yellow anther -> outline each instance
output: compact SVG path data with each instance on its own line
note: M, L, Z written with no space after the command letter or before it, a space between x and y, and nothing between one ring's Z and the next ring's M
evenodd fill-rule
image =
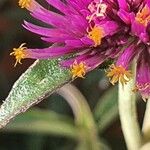
M135 18L137 22L144 25L144 26L148 26L147 25L150 20L150 8L146 5L142 10L137 13L136 18Z
M86 73L87 67L85 63L84 62L80 62L79 65L76 60L71 66L71 70L72 76L73 79L78 77L83 78L84 78L84 77Z
M111 65L111 66L108 72L107 73L107 77L109 77L110 81L113 85L117 82L119 81L122 85L126 84L131 78L132 76L131 71L125 69L124 67L120 66Z
M28 48L23 46L26 44L24 43L22 44L21 44L19 48L13 48L13 52L11 53L10 54L10 55L14 55L16 59L16 62L14 66L18 65L17 64L17 63L22 64L21 61L22 59L26 58L27 54L26 49Z
M93 46L95 47L99 46L101 43L101 41L104 35L104 32L102 27L95 26L95 27L91 29L92 30L88 32L88 38L94 41L95 45Z
M30 7L32 2L32 0L19 0L19 2L18 2L20 7L22 8L26 8L26 9Z

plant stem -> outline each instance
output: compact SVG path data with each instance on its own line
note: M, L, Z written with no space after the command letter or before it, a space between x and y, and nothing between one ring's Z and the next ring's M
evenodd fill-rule
M141 135L138 122L137 120L136 105L136 97L134 92L132 92L132 88L134 87L135 80L133 79L125 85L123 87L121 83L119 83L119 110L120 118L122 129L127 146L128 150L139 150L139 147L140 149L142 143L141 140Z
M143 145L140 150L149 150L150 148L150 143L147 143Z
M150 97L147 101L146 109L144 117L143 125L142 130L145 142L146 141L150 139Z
M75 117L76 123L76 124L79 130L79 145L78 150L85 150L100 150L100 144L98 140L97 131L95 123L90 109L88 104L87 103L85 98L84 97L76 87L70 84L66 84L68 85L64 85L58 92L58 94L65 98L65 99L70 105L73 111Z

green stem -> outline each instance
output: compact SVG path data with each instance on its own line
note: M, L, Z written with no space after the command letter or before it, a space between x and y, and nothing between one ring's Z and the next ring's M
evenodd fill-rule
M141 135L138 122L137 120L136 105L136 97L134 92L132 92L132 88L133 88L135 84L134 79L133 79L125 85L123 87L120 82L119 85L119 110L120 118L122 129L127 146L128 150L138 150L141 146Z
M76 87L70 84L66 84L68 85L63 86L58 92L61 96L65 98L70 105L73 111L75 118L77 127L79 128L79 140L80 144L79 145L78 150L80 149L84 150L100 150L99 145L98 139L96 126L94 121L93 118L92 114L88 105L85 98L84 97Z
M150 140L150 97L147 102L146 109L144 117L143 125L142 130L145 142L149 140Z

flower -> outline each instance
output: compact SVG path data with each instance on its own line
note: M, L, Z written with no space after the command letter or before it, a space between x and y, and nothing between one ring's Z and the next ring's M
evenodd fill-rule
M44 0L50 5L56 8L61 13L56 13L43 7L34 0L20 0L19 5L23 8L25 8L30 11L31 16L38 20L42 21L44 23L52 27L42 27L25 21L23 25L26 29L36 34L40 35L42 40L51 44L56 43L58 46L39 49L32 49L28 48L22 49L25 55L16 60L20 63L21 58L45 59L59 57L64 55L73 54L73 58L61 62L61 66L70 68L73 76L73 78L78 77L82 77L89 71L94 69L109 59L113 59L115 63L111 65L107 72L107 75L113 85L118 81L122 83L122 85L126 84L132 76L131 71L129 70L132 60L136 59L137 63L137 67L136 88L142 95L146 99L150 97L150 60L149 62L150 54L150 0L72 0L67 0L64 2L60 0ZM13 52L17 59L18 53Z
M16 62L14 66L18 65L17 64L17 63L22 64L21 61L23 59L27 57L26 48L27 50L27 48L23 46L27 43L24 43L20 45L19 48L14 48L13 51L15 52L10 53L10 55L14 55L16 58Z
M72 77L73 79L77 77L84 78L84 76L86 73L87 66L86 65L84 62L80 62L79 65L76 60L72 65L71 68L71 73L74 75Z
M31 0L20 0L19 2L19 6L22 8L26 8L30 7L31 3Z

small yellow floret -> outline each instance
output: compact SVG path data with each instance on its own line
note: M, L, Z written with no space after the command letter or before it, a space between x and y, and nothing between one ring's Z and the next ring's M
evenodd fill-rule
M131 71L126 70L124 67L120 66L111 65L111 66L108 72L107 73L107 77L111 78L110 79L110 81L114 86L115 83L119 81L122 85L126 84L130 79L132 76Z
M73 79L78 77L83 78L84 78L84 77L86 73L87 67L85 63L84 62L80 62L79 65L76 60L71 66L71 70L72 76Z
M88 33L88 37L92 40L93 40L95 44L94 47L96 47L101 44L101 41L104 35L104 32L102 28L100 27L94 26L96 27L92 28L93 29L89 32Z
M15 52L10 53L10 55L14 55L16 59L16 62L14 66L18 65L17 64L17 63L22 64L21 61L22 59L26 58L27 54L26 51L27 47L24 47L25 43L21 44L19 48L13 48L13 51Z
M136 18L135 18L137 22L144 25L144 26L148 26L147 25L150 20L150 10L148 6L145 6L142 10L137 13Z
M19 0L19 2L18 2L20 7L23 8L29 8L31 5L32 0Z

